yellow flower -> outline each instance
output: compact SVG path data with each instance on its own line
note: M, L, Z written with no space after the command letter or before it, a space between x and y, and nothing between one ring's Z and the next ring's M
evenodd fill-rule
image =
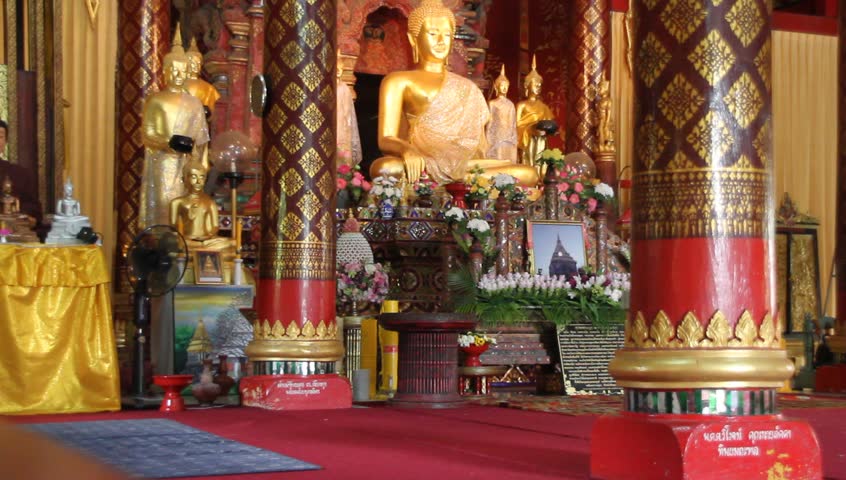
M484 338L482 337L476 337L475 340L475 345L480 346L486 345L485 344L486 342Z

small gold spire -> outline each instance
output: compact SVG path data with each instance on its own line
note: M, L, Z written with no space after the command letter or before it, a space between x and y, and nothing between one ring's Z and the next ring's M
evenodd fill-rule
M177 23L170 53L174 53L183 54L185 53L184 46L181 33L181 27L180 23Z
M197 45L196 38L197 37L192 37L188 51L190 53L200 53L200 52Z
M542 83L543 81L542 76L537 72L536 65L536 55L533 54L532 63L532 70L526 75L525 79L525 83L527 86L530 82L535 81Z

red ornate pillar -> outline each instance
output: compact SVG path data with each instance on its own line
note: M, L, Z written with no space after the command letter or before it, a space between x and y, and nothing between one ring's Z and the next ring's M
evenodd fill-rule
M247 69L248 73L247 84L248 89L251 84L251 80L257 75L263 74L264 62L263 63L264 53L265 24L264 17L264 0L252 0L251 5L246 12L250 22L249 61ZM247 114L244 128L253 142L257 145L261 144L261 135L262 123L260 118L254 115Z
M567 152L583 151L593 158L597 150L597 134L596 130L598 123L595 107L596 96L600 82L605 77L610 77L610 2L606 0L573 0L570 5L570 55L568 59L568 88L566 132Z
M334 226L335 192L335 117L336 105L335 76L336 0L269 0L266 5L265 72L267 83L267 113L263 120L263 147L260 264L253 340L246 350L256 375L242 380L240 387L244 404L272 408L331 408L351 406L350 384L335 373L335 362L345 354L335 319L335 249Z
M778 412L775 392L792 376L793 366L781 344L775 300L774 223L771 148L770 36L770 2L766 0L723 0L719 2L660 0L635 0L636 36L635 87L640 106L636 123L633 208L632 292L625 347L617 352L608 369L623 388L625 416L600 418L593 432L591 471L593 478L610 479L670 478L709 479L731 471L731 478L756 478L788 471L797 478L821 478L820 449L813 432L806 423L784 419Z
M836 281L837 291L835 336L830 339L829 344L832 351L842 354L846 354L846 221L843 220L846 216L846 6L841 6L838 13L839 19L839 30L838 101L838 167L837 212L836 247L835 251L836 259Z
M144 157L144 147L141 140L141 124L144 99L147 95L160 90L164 84L161 72L163 58L170 48L170 0L120 0L118 15L119 48L117 67L117 121L115 198L117 215L117 243L115 267L116 284L120 285L125 277L120 273L123 266L123 247L129 245L138 231L138 220L142 169Z

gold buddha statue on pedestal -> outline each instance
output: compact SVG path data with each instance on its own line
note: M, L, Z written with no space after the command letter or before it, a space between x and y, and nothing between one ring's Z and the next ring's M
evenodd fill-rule
M500 75L494 82L495 97L489 101L489 107L491 114L491 119L487 127L487 137L489 144L487 154L488 158L513 161L517 161L517 145L516 112L515 106L507 97L510 84L505 74L505 67L503 63Z
M11 232L5 236L3 241L22 242L37 242L38 238L32 228L35 224L35 219L22 212L20 208L20 199L13 194L13 184L9 176L5 176L2 181L2 195L0 195L0 228Z
M5 215L12 215L19 214L20 210L20 199L12 194L12 189L13 185L9 176L5 176L2 181L2 196L0 196L0 214Z
M207 170L198 160L192 159L183 166L183 182L188 193L174 199L170 202L170 221L184 237L189 251L202 250L220 251L224 253L224 259L232 259L236 252L235 240L218 236L219 226L218 208L213 198L203 191L206 180Z
M525 99L519 102L516 107L518 144L521 162L532 166L546 147L546 133L535 129L536 124L543 120L554 120L554 116L550 108L539 98L542 90L543 80L536 67L536 56L532 58L532 69L524 80L525 89L524 93Z
M205 107L209 110L209 114L213 114L216 102L221 96L215 87L200 77L203 64L203 56L197 46L196 39L192 38L188 51L186 52L187 60L187 67L185 85L187 92L200 100Z
M464 181L473 167L482 167L488 174L507 173L516 176L522 185L535 187L539 176L533 168L514 164L506 160L482 160L487 149L485 128L490 118L487 102L480 89L469 79L447 71L446 65L455 31L455 18L453 13L438 0L425 0L408 15L408 39L411 44L415 70L391 72L382 81L379 97L378 145L384 156L378 159L370 166L371 177L386 175L401 179L405 174L409 184L417 181L425 168L432 179L441 184Z

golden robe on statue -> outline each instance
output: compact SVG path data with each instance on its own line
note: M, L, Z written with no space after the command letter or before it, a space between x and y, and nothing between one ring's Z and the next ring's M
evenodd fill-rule
M409 141L425 159L427 172L431 178L440 184L444 184L464 180L469 160L483 157L486 149L485 128L490 116L485 99L478 87L468 79L447 71L443 85L424 113L418 117L406 115L409 131Z
M169 206L172 199L185 195L185 188L181 179L184 160L182 156L166 146L173 135L187 136L194 140L194 157L202 155L203 147L209 140L208 129L202 102L189 94L163 91L148 98L144 107L142 131L145 147L145 161L143 166L140 211L140 220L142 228L158 224L169 224ZM178 104L178 108L169 108ZM167 96L166 100L159 96Z
M487 153L487 158L512 161L510 162L516 162L517 156L516 108L510 100L504 96L499 96L489 101L489 106L491 114L491 119L487 127L487 139L489 146Z

